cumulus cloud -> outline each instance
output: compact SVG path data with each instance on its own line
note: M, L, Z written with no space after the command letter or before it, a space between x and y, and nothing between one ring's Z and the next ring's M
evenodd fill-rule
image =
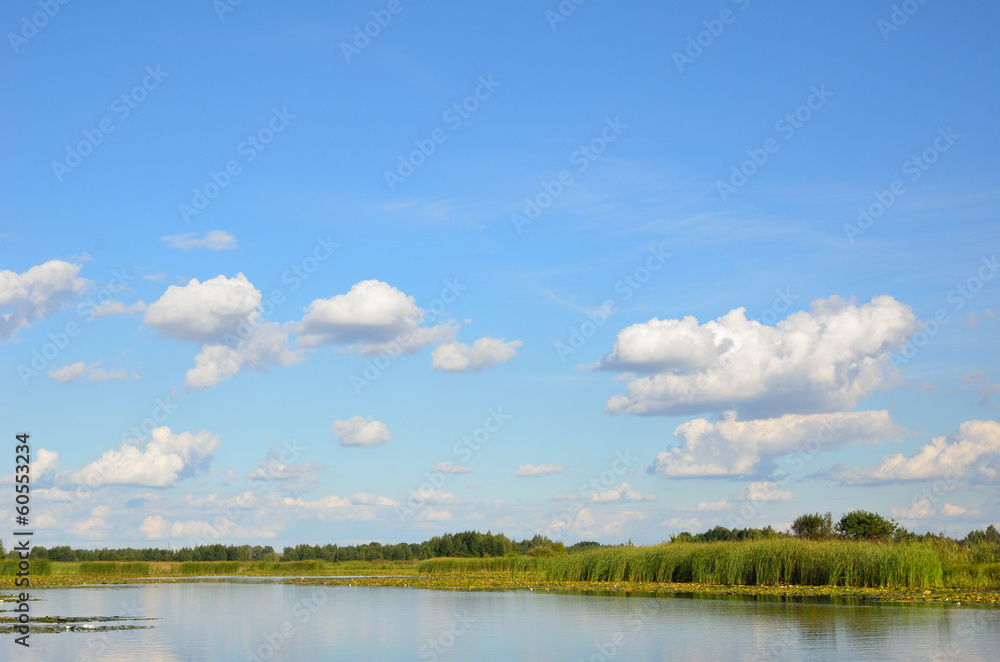
M364 280L352 286L349 292L326 299L315 299L307 308L299 327L302 345L309 346L328 344L350 345L383 342L393 339L404 333L415 331L423 320L423 313L416 305L412 296L408 296L396 288L378 280Z
M338 440L341 445L348 446L373 447L388 442L391 438L387 426L383 423L376 420L368 421L360 415L349 419L335 421L332 425L332 433Z
M480 371L484 369L509 360L517 354L517 349L522 346L522 341L518 340L507 342L503 340L490 337L484 337L475 341L471 346L456 342L445 343L436 348L432 355L432 365L434 369L450 372Z
M152 430L149 441L143 446L129 442L122 444L118 450L108 450L98 459L81 469L71 473L69 482L91 486L110 485L127 485L157 487L173 486L179 478L190 476L206 467L214 450L222 441L218 436L205 430L195 433L188 432L174 433L165 425Z
M191 388L200 389L215 385L232 377L247 368L262 372L273 366L288 366L299 362L303 359L302 352L289 348L289 331L275 322L264 321L258 323L248 337L241 339L233 345L225 344L204 345L195 359L195 367L190 369L185 376L185 384Z
M226 333L235 334L240 323L254 320L255 311L261 301L261 294L241 272L231 279L223 275L201 282L193 278L184 286L170 286L158 300L148 306L144 319L146 324L173 338L205 343L218 342Z
M896 454L884 457L880 463L866 467L857 467L836 473L834 477L847 484L865 484L945 478L954 479L973 475L989 481L997 476L997 461L1000 456L1000 422L987 420L964 421L952 435L934 437L929 444L924 445L911 455Z
M439 488L432 488L428 487L415 490L409 499L422 505L445 505L467 503L457 498L453 493L444 491Z
M814 301L808 311L796 312L772 327L746 319L744 308L736 308L724 316L700 325L692 316L679 320L653 320L620 331L612 353L597 362L596 369L627 371L627 394L612 397L607 404L608 413L649 415L718 412L738 406L746 417L765 417L788 413L818 413L853 409L859 399L886 385L891 350L902 345L918 327L911 309L888 296L878 296L862 306L835 296Z
M237 248L236 238L231 234L223 231L213 230L199 236L197 233L186 233L167 236L159 239L169 246L185 252L195 248L204 248L216 251L227 250L233 250Z
M624 482L619 485L603 492L594 493L589 496L589 501L593 503L618 503L648 501L656 500L653 495L643 495L640 491L635 489L627 482Z
M564 470L564 466L554 464L542 465L525 464L519 466L514 475L520 477L545 475L547 474L562 473Z
M438 472L450 474L464 474L471 473L476 470L472 467L468 467L455 465L447 461L437 463L431 470L431 472Z
M106 370L99 368L100 361L88 365L78 362L47 371L52 380L62 383L69 383L81 379L90 381L125 380L137 378L139 375L131 375L123 369Z
M0 343L10 339L20 330L59 311L85 290L86 281L78 276L81 265L57 260L52 260L33 267L22 273L6 270L0 271Z
M161 297L147 308L144 320L150 326L170 337L202 343L201 351L195 358L195 366L185 374L185 384L192 388L201 389L219 384L246 369L264 372L270 367L290 365L303 360L302 352L291 348L289 341L291 325L281 325L263 318L258 308L262 299L261 293L239 272L234 279L221 275L203 282L193 279L185 286L170 286Z
M658 454L652 469L655 474L665 478L749 475L756 472L759 463L791 452L807 443L819 450L831 450L844 445L872 444L901 438L906 431L892 421L887 411L871 411L805 415L790 414L776 418L746 421L737 420L735 412L727 412L723 419L714 423L702 418L691 420L677 427L673 434L680 444Z

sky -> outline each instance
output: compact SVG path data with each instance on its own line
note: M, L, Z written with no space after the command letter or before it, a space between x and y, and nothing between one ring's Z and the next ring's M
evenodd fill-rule
M518 0L502 3L296 2L89 3L17 0L4 11L0 140L0 420L9 451L0 461L0 483L13 484L15 434L30 433L33 544L84 547L399 542L470 529L574 541L654 543L714 526L787 528L802 513L870 509L913 529L958 535L1000 521L1000 357L997 350L1000 105L1000 8L993 2L633 2ZM12 504L0 514L0 538L16 529Z

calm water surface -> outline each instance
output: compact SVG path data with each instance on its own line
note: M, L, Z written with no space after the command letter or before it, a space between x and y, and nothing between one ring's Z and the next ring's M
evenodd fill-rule
M271 582L227 582L196 584L164 584L36 590L33 615L154 617L152 629L100 633L74 632L32 635L30 651L14 645L9 634L0 639L0 660L38 661L195 661L294 660L298 662L409 660L695 660L706 662L734 660L1000 660L1000 610L917 605L872 605L864 606L701 597L639 597L576 595L529 592L459 592L404 588L291 585Z

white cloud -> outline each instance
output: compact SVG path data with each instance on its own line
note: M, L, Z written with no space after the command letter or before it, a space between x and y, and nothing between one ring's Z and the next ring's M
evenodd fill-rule
M981 323L994 319L995 315L994 311L991 309L987 309L980 314L975 311L970 311L963 320L963 325L967 328L973 328L978 327Z
M852 410L859 398L885 386L891 350L901 345L918 328L911 309L888 296L879 296L860 306L835 296L814 301L808 311L796 312L773 327L746 320L744 308L738 308L713 321L700 325L691 316L680 320L653 320L621 330L612 353L599 362L596 368L649 374L641 378L629 373L626 395L613 396L607 403L609 414L687 414L708 411L718 412L738 406L748 419L788 413L808 413Z
M728 498L724 498L714 501L702 502L693 507L678 507L676 511L683 512L713 512L726 511L732 509L733 505L732 501Z
M70 482L94 487L104 485L131 485L155 487L173 486L180 477L190 475L206 466L213 451L222 441L218 436L205 430L195 433L188 432L174 433L165 425L152 430L150 441L141 447L133 443L122 444L118 450L108 450L97 460L70 475Z
M100 361L88 365L78 362L47 371L49 375L53 380L63 383L69 383L82 378L89 381L126 380L137 378L137 375L131 375L123 369L106 370L99 368Z
M448 510L429 507L425 507L419 512L418 519L420 521L433 522L450 521L454 519L453 514Z
M234 376L248 367L262 373L272 366L286 366L300 362L303 358L302 353L289 347L289 331L275 322L263 321L258 324L248 337L240 340L234 345L223 344L205 345L195 358L195 367L190 369L185 376L185 384L190 387L200 389L216 385Z
M206 343L219 342L225 334L236 334L240 323L252 323L257 320L255 310L261 301L261 294L246 278L241 272L231 279L223 275L201 282L193 278L184 286L170 286L158 300L148 306L144 319L146 324L173 338Z
M387 426L383 423L376 420L368 421L360 415L346 420L337 420L332 425L332 434L338 438L339 443L344 446L350 446L373 447L388 442L391 438Z
M471 473L476 470L472 467L466 467L452 464L451 462L446 461L444 462L440 462L431 469L431 472L438 472L450 474L464 474Z
M432 365L434 369L453 372L479 371L484 369L509 360L517 354L517 349L522 346L522 341L518 340L507 342L503 340L490 337L484 337L477 340L470 346L457 342L452 342L441 345L435 349L432 355Z
M361 492L354 495L353 499L353 503L361 505L395 506L399 505L399 502L388 497L372 495L368 493Z
M444 505L464 503L455 497L453 493L444 491L438 488L428 488L415 489L410 498L420 504L435 505Z
M174 521L166 520L160 515L153 515L145 518L139 526L139 531L149 540L173 539L171 540L188 539L197 544L220 542L226 539L245 540L249 538L274 538L280 529L280 525L258 529L248 529L225 517L215 517L211 523L199 520Z
M942 514L948 517L955 517L960 516L966 513L967 509L963 507L953 504L949 503L945 503L941 510Z
M724 498L714 501L700 503L693 507L678 507L677 512L714 512L729 511L747 502L754 503L775 503L792 501L798 496L791 491L781 489L777 482L761 481L754 481L728 498Z
M423 312L415 305L413 297L406 295L398 289L378 280L364 280L352 286L349 292L326 299L315 299L307 308L299 328L302 345L309 346L328 344L348 345L360 343L364 344L388 341L404 333L414 331L423 320Z
M564 472L564 466L552 464L546 465L540 465L527 464L520 465L513 476L525 477L523 476L535 476L558 473Z
M9 270L0 270L0 342L10 339L20 330L59 311L85 290L86 280L77 276L81 266L58 260L53 260L35 266L20 274Z
M36 480L55 470L59 467L58 456L58 452L45 449L40 447L35 453L35 458L31 465L31 471L33 476Z
M652 495L643 495L640 491L636 490L627 482L623 483L604 492L590 494L589 501L595 503L621 503L628 502L651 501L655 499Z
M835 474L836 478L847 484L861 484L945 478L957 479L968 475L973 471L985 479L992 479L996 474L996 468L992 466L1000 457L1000 422L987 420L964 421L952 435L934 437L930 443L923 446L910 456L899 454L884 457L881 463L867 467L858 467Z
M201 389L219 384L246 369L264 372L271 367L291 365L303 359L302 353L289 347L290 324L284 326L263 318L258 309L262 294L240 273L231 279L221 275L204 282L193 279L185 286L170 286L159 300L149 306L144 317L146 324L171 337L203 343L201 350L195 358L195 366L185 374L185 384L192 388Z
M819 450L831 450L844 445L872 444L901 438L905 431L892 420L887 411L871 411L805 415L791 414L771 419L745 421L737 420L734 412L727 412L723 419L714 423L701 418L689 421L677 427L674 434L681 444L658 454L653 469L660 477L693 477L747 475L754 473L759 463L792 452L806 444Z
M917 520L939 519L960 517L969 513L968 509L955 504L946 503L938 510L934 510L927 496L921 496L909 507L891 507L891 516L900 520L904 527L910 527L915 526Z
M767 503L788 502L793 500L797 497L794 493L788 490L782 490L776 482L762 481L756 481L750 483L747 487L737 493L733 498L736 501L747 501L757 503Z
M269 451L267 456L260 461L259 465L245 476L248 480L269 482L273 481L281 486L281 489L289 491L303 491L320 479L318 471L323 466L312 463L290 463L282 462L281 458L287 452L278 447L272 447Z
M215 230L208 232L201 237L194 233L186 233L167 236L160 239L171 247L184 251L188 251L195 248L205 248L216 251L227 250L233 250L237 248L236 238L231 234L223 231Z
M700 520L696 518L687 518L676 516L663 521L660 525L674 529L696 529L702 527Z

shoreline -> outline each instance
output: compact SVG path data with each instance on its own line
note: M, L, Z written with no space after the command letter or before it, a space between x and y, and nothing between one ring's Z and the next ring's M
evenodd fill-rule
M363 575L309 576L232 574L207 577L164 576L160 577L109 577L76 575L34 576L30 589L88 588L167 583L213 583L235 580L266 580L305 585L407 587L435 590L470 591L515 591L520 590L609 596L678 597L708 596L787 601L814 600L856 605L885 603L908 604L930 604L972 607L1000 608L1000 591L989 589L921 588L779 585L729 585L686 583L635 582L596 582L540 580L508 573L477 573L473 575L457 574ZM1 577L0 590L5 593L23 591L14 586L12 577Z

